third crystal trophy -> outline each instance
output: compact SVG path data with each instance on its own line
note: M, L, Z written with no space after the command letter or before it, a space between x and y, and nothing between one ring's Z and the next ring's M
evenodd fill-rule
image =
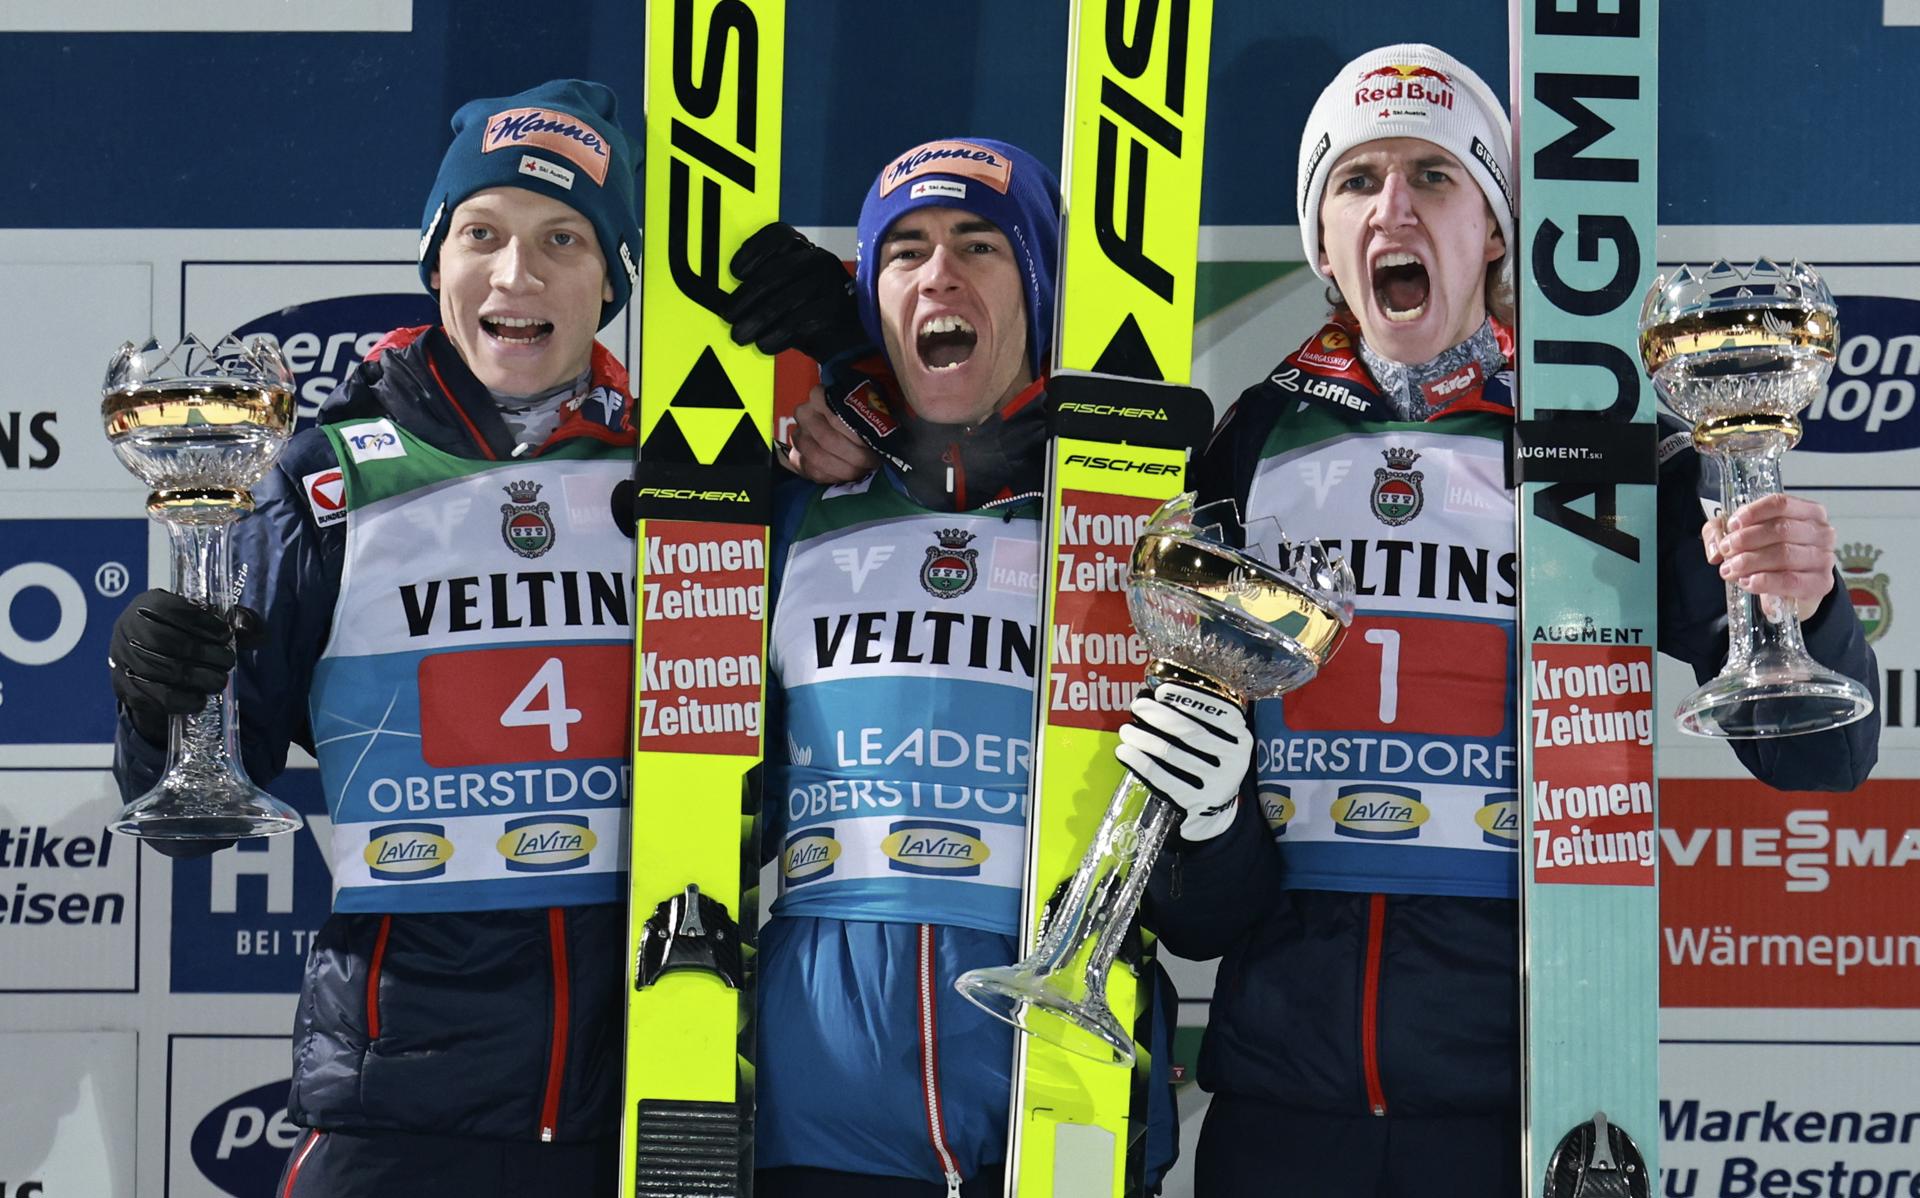
M224 615L234 603L227 549L230 526L253 508L249 488L265 474L294 428L295 406L291 373L272 341L227 339L210 348L191 335L169 351L150 340L143 346L124 344L111 360L103 387L101 413L107 436L120 462L150 488L147 513L166 527L171 543L173 591ZM170 719L168 763L158 784L126 806L109 828L124 835L171 840L227 840L276 834L301 827L301 818L292 808L252 784L239 761L230 677L223 692L210 695L202 711Z
M1641 357L1660 397L1672 411L1692 424L1693 445L1719 466L1722 510L1728 515L1755 499L1781 492L1780 460L1802 435L1799 413L1819 396L1834 362L1838 343L1836 304L1815 269L1798 261L1784 267L1763 259L1744 269L1719 261L1707 267L1683 266L1659 276L1645 298L1639 322ZM1770 619L1758 598L1728 581L1729 653L1724 670L1686 698L1675 713L1679 726L1689 733L1726 738L1782 736L1837 728L1870 714L1873 702L1861 683L1820 665L1808 655L1792 604L1783 602L1777 618Z
M1232 504L1214 504L1195 510L1191 494L1170 501L1154 513L1131 554L1127 594L1129 613L1149 655L1148 683L1175 682L1201 689L1243 706L1293 690L1311 680L1336 649L1353 617L1353 578L1345 562L1314 542L1290 543L1283 536L1229 535ZM1087 853L1048 914L1033 953L1013 966L972 969L955 980L957 990L992 1015L1071 1050L1124 1064L1133 1062L1134 1044L1105 1001L1105 980L1130 925L1154 861L1179 812L1128 771L1116 788Z

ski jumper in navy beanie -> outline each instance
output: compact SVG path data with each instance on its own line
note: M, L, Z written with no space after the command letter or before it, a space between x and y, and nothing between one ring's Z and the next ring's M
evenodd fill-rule
M643 150L619 125L615 92L599 82L563 79L550 81L510 97L471 100L452 116L453 137L428 196L422 218L419 265L422 281L433 291L432 275L451 214L469 196L491 187L516 186L565 203L589 219L604 257L613 299L601 309L602 328L626 305L637 277L640 246L634 176Z
M875 346L884 344L877 303L878 245L881 237L900 216L917 209L938 206L962 209L993 223L1008 239L1023 274L1028 325L1028 357L1034 378L1045 377L1049 368L1059 231L1059 186L1052 172L1026 151L1003 142L981 138L934 140L907 151L884 167L863 201L857 228L856 296L862 321Z

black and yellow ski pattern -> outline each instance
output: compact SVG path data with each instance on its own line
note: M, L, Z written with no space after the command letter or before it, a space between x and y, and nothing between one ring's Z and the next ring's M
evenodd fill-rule
M1142 675L1143 656L1113 663L1097 648L1132 630L1125 611L1124 566L1146 514L1183 489L1187 452L1209 429L1213 414L1204 396L1184 386L1191 374L1199 207L1211 22L1211 0L1128 5L1124 0L1075 0L1071 17L1064 163L1065 219L1055 369L1049 391L1055 432L1049 464L1045 661L1029 837L1023 953L1033 948L1046 901L1076 869L1123 771L1112 754ZM1150 939L1143 958L1114 966L1107 987L1108 1004L1140 1045L1134 1070L1080 1056L1039 1037L1021 1036L1017 1050L1008 1190L1018 1198L1113 1198L1143 1192Z
M645 241L640 291L644 317L639 369L640 443L634 494L638 554L629 959L621 1171L621 1195L749 1194L753 1175L752 945L757 919L755 822L761 773L773 361L733 342L716 311L735 283L724 267L737 245L778 212L784 25L783 0L651 0L647 11Z

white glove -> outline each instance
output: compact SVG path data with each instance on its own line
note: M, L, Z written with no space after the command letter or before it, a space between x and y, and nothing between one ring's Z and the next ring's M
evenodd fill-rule
M1144 782L1186 812L1179 834L1191 843L1219 836L1232 824L1240 790L1251 760L1252 736L1246 715L1237 705L1197 689L1173 683L1162 683L1153 694L1137 697L1130 706L1136 720L1122 727L1116 757Z

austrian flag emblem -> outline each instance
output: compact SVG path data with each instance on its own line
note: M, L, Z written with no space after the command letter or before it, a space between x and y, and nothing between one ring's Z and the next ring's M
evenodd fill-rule
M1420 454L1411 448L1390 447L1382 452L1388 466L1375 470L1375 482L1370 499L1373 515L1389 526L1405 525L1419 515L1424 503L1422 487L1423 473L1412 469Z
M501 531L504 542L514 553L527 558L539 558L552 547L556 537L555 528L549 517L549 503L536 501L542 484L529 481L515 481L503 487L513 501L500 506L503 518Z
M937 544L926 549L927 556L920 573L921 584L928 593L939 599L952 599L965 594L974 586L977 576L976 560L979 550L967 548L975 534L957 528L937 530Z

